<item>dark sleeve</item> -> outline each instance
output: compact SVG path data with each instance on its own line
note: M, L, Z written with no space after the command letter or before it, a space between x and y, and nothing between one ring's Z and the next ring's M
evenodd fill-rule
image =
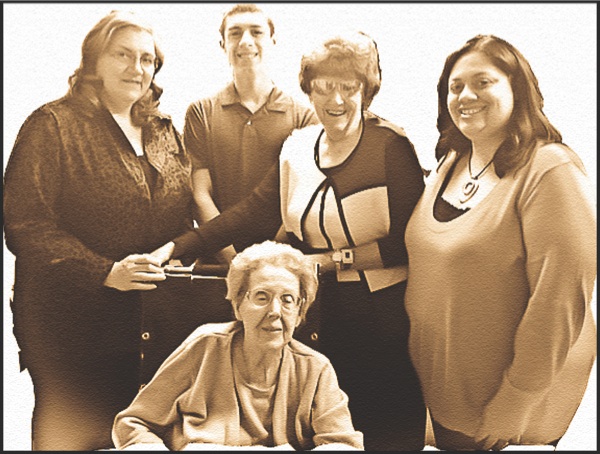
M412 143L405 137L398 135L393 135L386 143L385 157L389 207L390 213L390 234L378 241L379 250L384 266L389 267L408 264L408 256L404 239L407 223L424 189L424 175Z
M206 114L200 101L190 105L186 112L183 136L184 140L184 144L192 162L192 166L194 170L199 169L210 168L209 158L207 149L206 126Z
M51 113L40 109L35 112L26 120L19 133L7 165L4 182L4 223L7 247L15 256L37 264L41 268L50 269L57 278L68 278L69 283L86 287L102 285L114 262L88 249L75 235L61 228L58 207L60 202L62 165L62 145L56 120Z
M280 207L280 187L279 164L275 163L260 183L250 195L208 222L174 239L175 247L172 258L190 254L201 256L214 253L231 244L235 241L248 241L248 239L256 236L257 232L263 232L276 233L282 222Z

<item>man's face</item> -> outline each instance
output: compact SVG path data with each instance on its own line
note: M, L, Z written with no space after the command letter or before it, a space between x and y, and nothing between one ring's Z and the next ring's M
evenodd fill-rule
M269 51L274 44L274 39L270 34L270 30L267 19L263 13L253 12L234 14L227 18L224 31L224 39L222 46L228 57L229 63L234 69L257 68L263 63Z

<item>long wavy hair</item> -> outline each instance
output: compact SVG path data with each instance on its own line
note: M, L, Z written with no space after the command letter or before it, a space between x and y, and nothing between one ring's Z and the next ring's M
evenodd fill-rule
M299 77L301 90L309 96L311 92L311 81L319 75L322 70L329 70L341 74L352 74L363 83L363 110L367 109L375 96L379 91L381 84L381 71L379 54L376 42L369 36L362 32L350 32L336 35L329 38L317 48L302 57Z
M511 170L519 168L526 164L536 147L537 141L562 143L562 135L549 121L543 111L543 98L536 78L528 62L520 52L509 43L493 35L478 35L471 39L461 48L448 56L438 83L438 111L437 128L440 134L435 151L437 160L443 158L451 149L462 155L471 151L471 142L460 131L453 122L449 112L447 103L450 73L459 58L470 52L480 52L486 55L496 67L505 73L509 78L514 98L514 104L508 127L509 134L496 153L493 160L496 173L501 177Z
M103 86L102 81L96 74L98 60L110 43L115 33L119 30L130 27L150 33L153 37L156 57L154 75L158 73L164 62L164 55L158 43L152 28L136 17L134 13L121 11L112 11L95 25L87 35L82 44L82 55L80 65L69 78L69 95L76 97L84 97L98 107L102 104L99 96ZM153 78L147 93L132 106L132 122L139 127L158 114L159 98L164 90L155 83L154 77Z

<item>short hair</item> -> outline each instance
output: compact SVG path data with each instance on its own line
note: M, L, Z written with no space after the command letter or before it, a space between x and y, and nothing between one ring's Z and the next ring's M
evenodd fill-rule
M237 14L248 13L260 13L265 15L268 24L270 29L270 34L271 38L275 33L275 29L274 24L271 18L266 15L257 5L253 4L237 4L223 15L222 21L219 30L221 36L224 41L225 37L225 32L226 22L228 18L232 16Z
M85 37L82 46L82 53L80 65L69 78L69 94L73 96L82 96L88 99L96 106L100 106L99 91L102 86L102 82L96 74L97 62L110 43L115 33L120 30L130 27L147 32L153 36L156 57L155 62L155 75L159 72L164 62L164 56L153 30L150 26L138 18L134 13L114 10L98 22ZM132 119L135 124L140 126L158 113L159 99L163 90L155 83L154 76L148 91L140 100L135 103L132 109Z
M536 78L527 60L516 48L504 40L492 35L478 35L469 40L458 50L448 56L438 83L438 111L437 128L440 134L435 150L438 161L452 149L461 154L470 153L471 141L464 136L454 123L449 113L447 103L450 74L459 58L468 53L480 52L486 55L496 67L508 76L513 93L514 101L513 111L509 120L509 136L497 151L493 160L497 175L501 177L510 170L522 167L530 158L538 140L549 142L562 142L562 135L549 121L543 112L543 98Z
M227 293L226 297L231 303L235 312L245 294L249 290L248 285L251 273L266 265L271 265L287 269L298 277L300 286L300 295L302 302L300 309L300 321L304 321L309 308L316 298L318 283L317 271L312 261L304 254L290 245L269 240L250 246L235 256L231 263L227 276Z
M363 110L368 108L381 87L381 72L379 54L375 41L364 32L348 32L334 35L326 40L317 48L302 57L299 77L301 90L307 95L311 95L311 81L322 72L338 72L341 74L352 73L363 83Z

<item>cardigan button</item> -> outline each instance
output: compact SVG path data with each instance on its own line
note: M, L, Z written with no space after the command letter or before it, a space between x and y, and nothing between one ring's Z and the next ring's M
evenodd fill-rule
M319 337L317 332L313 332L310 337L312 339L310 340L316 341L318 340L318 336Z
M143 332L141 336L143 340L149 340L150 338L150 333L148 332Z

